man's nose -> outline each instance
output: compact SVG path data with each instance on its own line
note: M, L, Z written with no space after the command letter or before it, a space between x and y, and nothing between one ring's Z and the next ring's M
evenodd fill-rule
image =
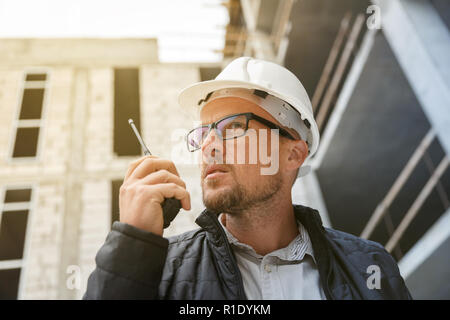
M203 158L216 157L221 155L223 156L225 152L224 147L224 140L219 136L215 130L216 129L211 129L207 136L205 138L202 144L201 151L202 149Z

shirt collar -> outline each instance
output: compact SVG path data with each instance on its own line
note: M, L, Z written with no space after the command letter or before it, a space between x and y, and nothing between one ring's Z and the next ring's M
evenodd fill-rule
M274 251L266 255L268 255L277 257L281 260L290 261L299 261L303 259L306 253L307 254L312 257L315 262L314 254L311 242L308 233L302 224L298 220L297 222L299 233L289 244L287 247L281 248ZM232 235L222 223L221 219L222 213L218 217L219 222L223 229L225 233L229 243L235 248L239 250L247 253L261 260L263 257L255 252L255 251L250 245L243 243L239 242L237 238Z

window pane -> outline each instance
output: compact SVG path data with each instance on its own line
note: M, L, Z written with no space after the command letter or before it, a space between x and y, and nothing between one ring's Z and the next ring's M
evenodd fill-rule
M46 74L27 74L26 79L26 81L45 81L46 79Z
M23 251L25 239L25 235L28 215L28 210L22 210L18 211L4 211L1 218L0 237L0 260L21 259L23 255Z
M18 298L18 291L20 275L21 269L7 269L3 270L0 270L0 300L13 300Z
M200 79L201 81L205 81L215 79L216 76L221 72L221 68L217 67L201 67L200 70Z
M132 118L138 130L140 131L140 109L139 86L139 70L135 68L129 69L115 69L114 72L114 152L119 156L126 156L141 155L141 148L128 122L128 118Z
M14 202L26 202L30 201L31 197L31 189L17 189L15 190L7 190L5 194L5 198L4 201L5 203Z
M111 182L111 211L112 209L111 216L111 226L114 221L119 221L120 217L119 206L119 197L120 187L123 183L123 180L114 180L112 181Z
M39 128L18 128L15 143L13 154L13 157L32 157L36 156L38 139L39 132Z
M41 117L42 108L44 93L44 88L32 89L28 88L24 89L21 110L19 119L40 119Z

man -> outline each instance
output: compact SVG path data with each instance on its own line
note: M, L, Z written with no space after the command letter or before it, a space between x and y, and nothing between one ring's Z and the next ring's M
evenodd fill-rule
M199 83L184 89L179 98L181 105L188 107L199 106L201 125L188 133L187 142L189 151L200 153L201 183L205 209L195 221L201 228L167 239L163 238L164 217L161 205L166 198L177 198L185 210L190 210L190 196L172 161L152 156L143 157L130 165L120 192L120 222L115 222L109 235L96 257L97 266L89 279L85 299L411 299L394 260L381 245L338 231L323 227L317 210L292 204L291 189L297 177L307 173L302 166L306 158L312 156L317 149L319 136L309 99L299 80L288 70L274 63L245 57L233 61L213 80Z

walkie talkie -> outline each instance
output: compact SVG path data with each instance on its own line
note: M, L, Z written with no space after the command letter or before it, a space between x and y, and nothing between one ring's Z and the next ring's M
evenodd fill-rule
M173 198L166 198L162 204L163 216L164 222L163 229L167 228L176 216L180 210L181 206L180 200ZM151 155L151 153L145 144L136 127L132 119L129 119L128 121L136 136L140 144L145 155Z

